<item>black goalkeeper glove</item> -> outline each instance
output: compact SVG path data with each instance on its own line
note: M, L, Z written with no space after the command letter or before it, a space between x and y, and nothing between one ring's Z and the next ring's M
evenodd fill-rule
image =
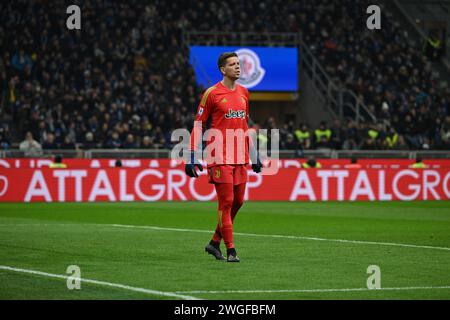
M260 173L263 166L258 156L257 158L257 162L256 164L252 164L252 170L256 173Z
M185 168L185 172L189 177L193 177L197 178L198 177L198 173L196 171L196 166L202 173L203 169L203 168L201 164L199 163L195 163L195 154L193 150L191 153L191 159L190 163L186 163Z

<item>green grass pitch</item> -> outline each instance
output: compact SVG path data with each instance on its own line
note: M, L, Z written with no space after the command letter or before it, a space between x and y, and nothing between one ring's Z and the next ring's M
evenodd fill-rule
M216 221L216 202L132 203L0 204L0 299L181 299L185 297L204 299L450 299L450 202L360 202L356 203L246 202L237 217L234 226L236 247L242 263L234 264L216 260L203 251L205 244L210 240ZM69 276L66 272L68 265L80 266L82 282L80 290L68 290L65 279L54 275ZM367 267L375 264L381 269L381 290L367 290Z

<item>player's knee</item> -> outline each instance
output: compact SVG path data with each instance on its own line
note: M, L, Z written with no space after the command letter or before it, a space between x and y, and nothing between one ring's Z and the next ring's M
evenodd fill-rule
M227 195L222 197L221 196L220 203L220 208L221 206L222 210L231 209L231 208L233 205L233 200L234 202L233 195Z
M222 218L222 228L227 228L232 227L233 222L230 215L223 215Z

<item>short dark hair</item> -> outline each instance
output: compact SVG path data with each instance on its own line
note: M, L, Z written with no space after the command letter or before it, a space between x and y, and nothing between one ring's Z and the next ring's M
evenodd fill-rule
M238 55L234 52L225 52L221 54L218 59L218 67L220 71L220 68L225 66L227 59L231 57L238 57Z

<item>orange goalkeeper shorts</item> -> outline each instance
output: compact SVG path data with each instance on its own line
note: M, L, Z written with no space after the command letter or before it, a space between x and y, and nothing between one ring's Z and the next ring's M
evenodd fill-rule
M209 183L230 183L234 185L238 185L247 182L247 165L238 164L240 165L219 165L208 168L209 179Z

